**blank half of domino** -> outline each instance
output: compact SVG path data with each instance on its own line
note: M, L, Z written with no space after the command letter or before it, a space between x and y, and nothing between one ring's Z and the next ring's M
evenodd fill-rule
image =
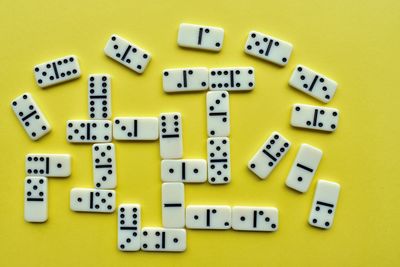
M203 67L194 67L192 68L188 68L166 69L163 72L163 88L165 92L169 93L176 92L199 91L208 90L208 69Z
M269 61L276 64L280 66L285 66L288 62L290 58L293 48L292 44L287 42L265 34L255 31L251 31L248 36L244 51L248 54L264 60Z
M213 68L209 70L209 84L210 90L240 91L244 91L253 90L255 86L255 71L253 67L227 67L225 68Z
M308 191L309 187L318 167L323 154L321 150L310 145L306 144L302 144L297 154L290 171L286 180L286 185L291 188L298 191L303 193Z
M330 108L317 106L313 106L304 104L295 104L292 109L291 118L291 126L315 130L325 131L332 132L336 130L338 125L339 115L339 110L335 108Z
M25 164L26 174L32 176L58 177L66 177L70 176L71 172L71 156L67 154L27 154L26 157Z
M161 160L161 178L163 182L172 182L195 183L204 183L207 179L207 165L206 160L202 159L181 159L183 160L177 159L179 160Z
M158 117L116 117L114 120L113 131L113 135L114 139L119 140L133 141L138 140L157 140L159 135L158 121Z
M263 145L261 146L257 152L249 162L247 167L260 178L263 179L267 178L267 177L279 163L286 154L290 148L291 144L287 139L277 132L273 132Z
M80 77L81 75L79 64L77 57L73 55L69 55L64 57L55 59L51 61L39 64L34 67L34 71L36 83L42 88L50 86L75 79Z
M141 206L138 204L134 204L124 203L119 205L118 210L118 249L122 251L136 251L140 250L141 244L140 240L141 234Z
M113 34L110 38L106 45L104 49L105 54L114 60L134 71L138 73L143 73L151 59L151 55L148 52L125 39L115 34Z
M179 26L178 38L177 42L179 46L184 47L213 51L217 52L221 50L223 45L224 35L224 31L222 28L184 23Z
M49 133L51 129L50 125L31 95L30 93L25 93L20 96L16 98L12 101L11 106L13 110L19 121L28 135L31 140L37 140Z
M313 97L317 99L322 102L327 103L334 97L337 87L337 83L333 80L303 65L297 65L292 74L289 81L289 85L296 89Z
M309 217L309 224L313 226L325 229L328 229L332 227L338 200L340 189L340 185L336 183L324 180L318 180L317 186L315 192L313 201L312 206Z

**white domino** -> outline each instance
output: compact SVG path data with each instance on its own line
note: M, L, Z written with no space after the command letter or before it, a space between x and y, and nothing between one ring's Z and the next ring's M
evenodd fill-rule
M176 92L197 91L208 90L208 69L203 67L197 67L195 68L166 69L163 72L163 88L165 92Z
M232 209L232 227L234 230L247 231L276 231L278 228L278 209L271 207L261 207L239 206L234 206Z
M46 177L35 177L29 176L25 178L25 184L24 207L24 217L25 221L30 222L43 222L47 221L48 217L48 185Z
M290 148L291 144L287 139L277 132L273 132L271 135L248 163L248 168L260 178L263 179L267 178L267 177L279 163L286 154Z
M117 186L116 165L115 149L114 144L110 143L105 143L103 144L94 144L92 148L93 166L93 170L94 184L96 188L101 189L113 189Z
M297 65L289 81L289 85L325 103L327 103L333 98L337 88L337 83L323 75L318 73L313 70L306 67L302 65Z
M215 51L219 51L222 49L224 37L224 31L222 28L216 27L197 25L192 24L182 23L179 28L178 37L177 41L179 46L205 50Z
M116 194L114 190L103 190L84 188L73 188L70 193L70 209L74 211L83 212L108 213L114 212L116 203Z
M111 119L111 76L107 74L91 74L88 79L88 113L90 119Z
M183 157L183 153L182 122L180 113L174 112L176 113L161 113L159 118L160 144L160 154L161 158L166 159L177 159Z
M141 237L141 249L144 251L158 251L163 252L161 251L176 252L181 252L186 250L186 229L172 229L157 227L143 227Z
M207 93L206 107L207 109L207 121L208 137L226 137L230 135L230 120L229 97L229 93L225 91L211 91Z
M26 174L30 176L60 177L66 177L70 176L71 172L71 156L67 154L27 154L26 157L25 164Z
M120 204L118 208L118 249L122 251L136 251L140 250L141 244L140 240L141 234L141 206L138 204Z
M324 107L307 105L303 104L294 104L291 115L291 125L295 127L317 130L332 132L335 131L338 125L339 115L339 110L334 108L330 108Z
M113 135L114 139L119 140L128 140L132 141L137 140L157 140L159 132L158 125L158 117L116 117L114 120L113 131Z
M293 48L292 44L287 42L265 34L255 31L251 31L248 36L244 51L248 54L276 64L281 66L285 66L288 62L290 58Z
M107 120L68 120L66 129L67 141L71 143L101 143L108 142L112 141L112 125L111 121Z
M207 179L207 167L206 160L202 159L185 159L181 160L161 160L161 178L163 182L173 182L196 183L204 183Z
M214 184L225 184L230 183L231 179L230 154L230 145L229 138L225 137L213 137L208 139L207 143L208 163L208 179L209 183Z
M116 61L138 73L143 73L151 59L151 55L148 52L117 35L113 34L108 41L104 50L105 54Z
M255 86L255 71L253 67L229 67L225 68L216 68L210 69L209 74L209 86L210 90L223 90L232 91L253 90Z
M35 79L37 84L42 88L57 84L71 80L75 79L81 76L79 64L77 57L73 55L63 57L47 62L37 65L34 68Z
M185 225L185 204L184 183L162 183L162 223L164 227L169 228L183 228Z
M11 104L13 110L18 119L28 135L32 140L38 140L43 136L50 132L51 128L47 120L29 93L24 93L24 94L14 99Z
M193 229L218 229L222 230L231 228L231 207L222 205L223 206L188 205L186 208L186 228Z
M335 213L337 205L338 198L340 190L340 185L336 183L328 181L322 180L318 180L317 186L315 192L312 207L310 213L309 220L309 224L316 227L327 229L331 228L333 223Z
M307 144L302 144L299 150L286 180L286 185L291 188L298 191L303 193L308 191L309 187L319 165L323 152L319 149Z

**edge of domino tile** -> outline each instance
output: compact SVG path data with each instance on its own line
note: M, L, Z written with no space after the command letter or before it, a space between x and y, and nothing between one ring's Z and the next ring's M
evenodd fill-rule
M34 77L36 77L35 73L35 69L39 66L44 64L52 62L69 57L70 57L74 58L77 66L77 71L78 75L70 79L58 82L48 85L44 86L39 84L35 78L35 81L36 85L43 89L46 88L52 87L60 84L72 81L78 79L82 76L82 73L80 67L79 57L73 54L69 54L64 56L51 59L38 64L34 65L33 69Z

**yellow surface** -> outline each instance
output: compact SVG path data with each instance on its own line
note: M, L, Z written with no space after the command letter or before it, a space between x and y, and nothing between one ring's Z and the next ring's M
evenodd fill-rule
M396 0L340 1L230 1L118 1L4 1L0 2L1 48L0 87L0 137L1 147L0 176L0 266L213 266L399 266L400 217L399 208L399 119L398 102L400 98L399 81L400 2ZM72 187L92 187L91 145L71 145L65 141L65 123L67 119L87 119L87 78L90 73L110 73L112 77L113 116L156 116L163 111L179 111L183 114L184 158L206 157L206 134L205 93L170 95L162 93L161 73L164 68L192 66L255 66L257 82L253 93L231 93L231 122L232 184L224 186L186 185L186 204L266 205L279 207L279 230L275 233L260 233L225 231L188 231L188 250L184 253L122 253L117 250L117 215L85 214L72 212L69 208L69 192ZM139 202L142 206L143 226L161 225L160 188L160 163L158 142L116 142L118 182L117 202ZM337 132L330 134L293 129L289 125L291 104L299 102L320 105L317 101L289 87L287 83L294 66L300 62L338 81L339 89L330 106L340 108L341 116ZM299 146L304 142L317 146L325 152L316 177L338 182L343 185L332 230L324 231L308 226L307 221L316 179L307 194L299 194L285 187L284 182ZM23 221L24 156L29 152L70 153L73 158L73 175L68 178L50 178L49 183L49 221L43 224L30 224ZM255 29L294 43L294 52L287 67L281 68L244 54L243 49L248 32ZM247 162L274 129L292 141L293 146L286 157L266 181L259 180L246 167ZM9 105L12 99L26 91L30 91L53 127L52 133L37 142L30 141L15 117ZM44 90L36 86L33 77L33 65L69 54L79 56L83 76L78 80ZM176 44L178 25L183 22L220 26L226 30L222 53L213 53L181 49ZM105 56L103 49L111 33L117 33L151 52L153 59L143 75L138 75Z

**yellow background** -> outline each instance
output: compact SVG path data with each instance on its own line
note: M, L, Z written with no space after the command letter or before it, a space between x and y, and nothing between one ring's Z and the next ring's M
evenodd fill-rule
M0 173L0 266L213 266L399 266L400 217L399 200L400 172L399 165L399 56L400 2L396 0L368 1L231 1L214 0L190 1L58 1L4 1L0 2L0 64L0 134L1 150ZM156 116L163 111L180 111L183 117L184 158L206 158L206 137L205 93L168 95L162 92L161 73L164 68L188 66L254 66L256 70L256 89L251 93L231 93L231 141L232 183L225 186L186 185L186 204L266 205L279 208L279 230L275 233L260 233L225 231L189 231L186 253L122 253L117 250L117 215L73 213L69 208L69 192L72 187L92 187L91 145L70 145L65 138L65 122L69 119L87 119L87 78L90 73L108 73L112 75L113 116ZM117 203L133 202L142 204L142 226L161 226L160 188L160 163L158 142L116 142L118 178ZM285 187L284 182L299 146L304 142L317 146L325 152L316 177L340 182L342 188L333 229L325 231L310 227L307 222L316 180L306 194L299 194ZM340 108L341 116L337 132L330 134L294 129L289 126L291 105L296 102L320 105L317 101L289 87L287 83L294 66L300 62L338 81L339 87L336 95L328 106ZM70 153L74 159L71 178L49 178L49 221L43 224L30 224L23 221L24 156L31 152L52 153ZM294 50L288 65L284 69L246 55L243 51L248 32L253 29L276 36L293 44ZM274 129L292 141L292 149L267 180L259 180L246 167L247 162ZM37 142L30 141L9 107L11 100L25 91L31 92L54 129L50 134ZM69 54L78 55L83 76L78 80L46 89L36 87L33 76L33 65ZM219 26L225 29L224 45L220 54L179 48L176 43L178 26L182 22ZM143 75L139 75L104 56L103 49L111 33L116 33L151 52L153 59Z

